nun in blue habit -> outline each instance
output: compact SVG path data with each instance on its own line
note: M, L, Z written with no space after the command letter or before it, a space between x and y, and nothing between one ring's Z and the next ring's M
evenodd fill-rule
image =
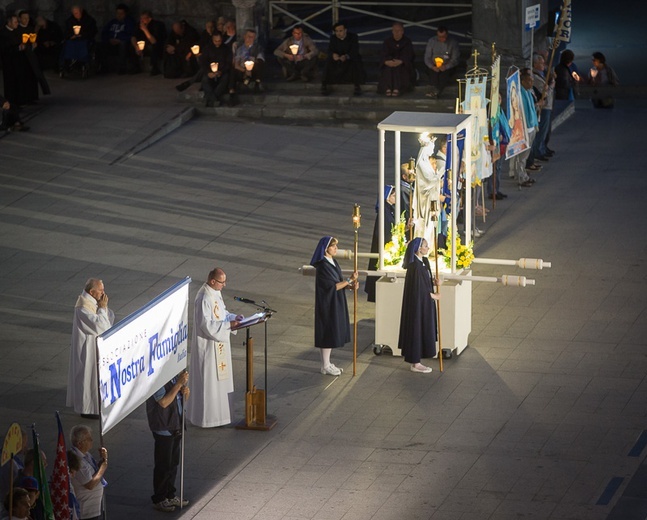
M341 268L334 257L337 253L337 239L330 236L325 236L319 242L310 263L316 270L315 307L315 321L314 325L315 339L315 347L320 348L321 360L321 374L337 376L343 371L330 362L330 357L332 349L341 347L350 341L350 326L347 301L344 293L344 289L353 289L357 279L357 272L350 278L344 280Z
M383 200L384 228L384 244L390 242L392 237L392 228L396 221L395 216L395 190L393 185L386 185L384 188ZM376 281L380 278L377 276L367 276L364 289L367 294L367 301L372 302L376 302ZM375 253L379 253L379 202L376 206L376 216L370 252ZM378 264L378 259L371 258L368 263L368 270L377 270Z
M439 300L439 295L435 293L429 261L427 257L429 251L429 247L425 239L418 237L410 241L407 247L402 267L407 270L405 281L400 324L399 339L398 343L405 361L411 364L411 372L430 373L433 369L420 363L422 358L431 358L436 355L437 325L437 318L435 300Z

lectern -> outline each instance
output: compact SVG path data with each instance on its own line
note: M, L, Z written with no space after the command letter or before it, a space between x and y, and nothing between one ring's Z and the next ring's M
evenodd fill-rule
M262 430L266 431L272 429L276 424L276 418L267 414L267 402L266 389L258 389L254 383L254 341L251 335L251 328L256 325L263 323L265 327L264 360L265 378L265 386L267 386L267 322L272 315L271 310L264 310L253 315L240 322L237 327L232 327L232 330L246 329L246 369L247 373L246 382L245 405L245 418L236 425L236 429L258 430Z

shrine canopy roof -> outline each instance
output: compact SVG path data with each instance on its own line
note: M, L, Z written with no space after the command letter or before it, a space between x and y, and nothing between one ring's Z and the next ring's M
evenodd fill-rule
M470 114L458 114L398 111L393 113L377 125L379 130L421 133L429 132L433 133L442 134L456 133L468 127L470 120L473 116Z

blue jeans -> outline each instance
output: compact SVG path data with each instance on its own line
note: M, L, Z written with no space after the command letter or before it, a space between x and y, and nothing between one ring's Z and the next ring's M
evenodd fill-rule
M552 115L552 109L541 109L540 118L537 134L533 143L532 154L535 157L545 156L547 152L546 141L550 130Z

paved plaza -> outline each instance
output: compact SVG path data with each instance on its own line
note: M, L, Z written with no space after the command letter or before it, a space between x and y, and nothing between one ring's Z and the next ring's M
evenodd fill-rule
M210 269L220 265L229 277L224 299L232 312L251 313L253 309L232 299L234 295L266 301L278 311L269 323L268 409L279 421L270 432L187 428L184 473L185 495L192 503L185 510L162 514L151 509L153 442L142 407L103 437L110 454L106 492L109 518L261 520L410 520L607 519L623 494L638 489L623 520L644 519L645 484L631 479L643 469L647 423L647 235L644 224L647 181L639 156L647 102L622 99L612 111L594 111L585 100L576 102L576 113L553 133L550 146L558 152L538 175L535 186L520 192L506 174L501 189L510 196L492 210L475 245L476 256L494 258L542 258L553 263L547 271L522 271L509 267L475 265L475 275L522 274L537 281L535 286L514 289L486 283L473 284L473 314L469 348L428 375L411 373L400 357L373 355L374 307L360 294L357 376L352 376L352 345L334 353L334 362L346 370L340 378L319 375L319 352L313 348L314 279L299 274L321 235L336 235L344 248L352 246L352 204L362 205L361 249L368 250L373 225L378 163L378 131L256 124L196 117L139 153L130 153L188 108L176 100L174 83L146 76L108 77L83 81L52 79L52 95L32 115L30 132L0 138L0 428L36 423L45 451L53 461L57 409L67 430L82 420L64 406L73 306L88 277L102 277L118 320L126 316L187 275L192 278L191 301ZM245 367L243 337L234 338L235 419L243 418ZM262 365L262 334L257 339L257 375ZM403 141L403 156L416 155L413 143Z

